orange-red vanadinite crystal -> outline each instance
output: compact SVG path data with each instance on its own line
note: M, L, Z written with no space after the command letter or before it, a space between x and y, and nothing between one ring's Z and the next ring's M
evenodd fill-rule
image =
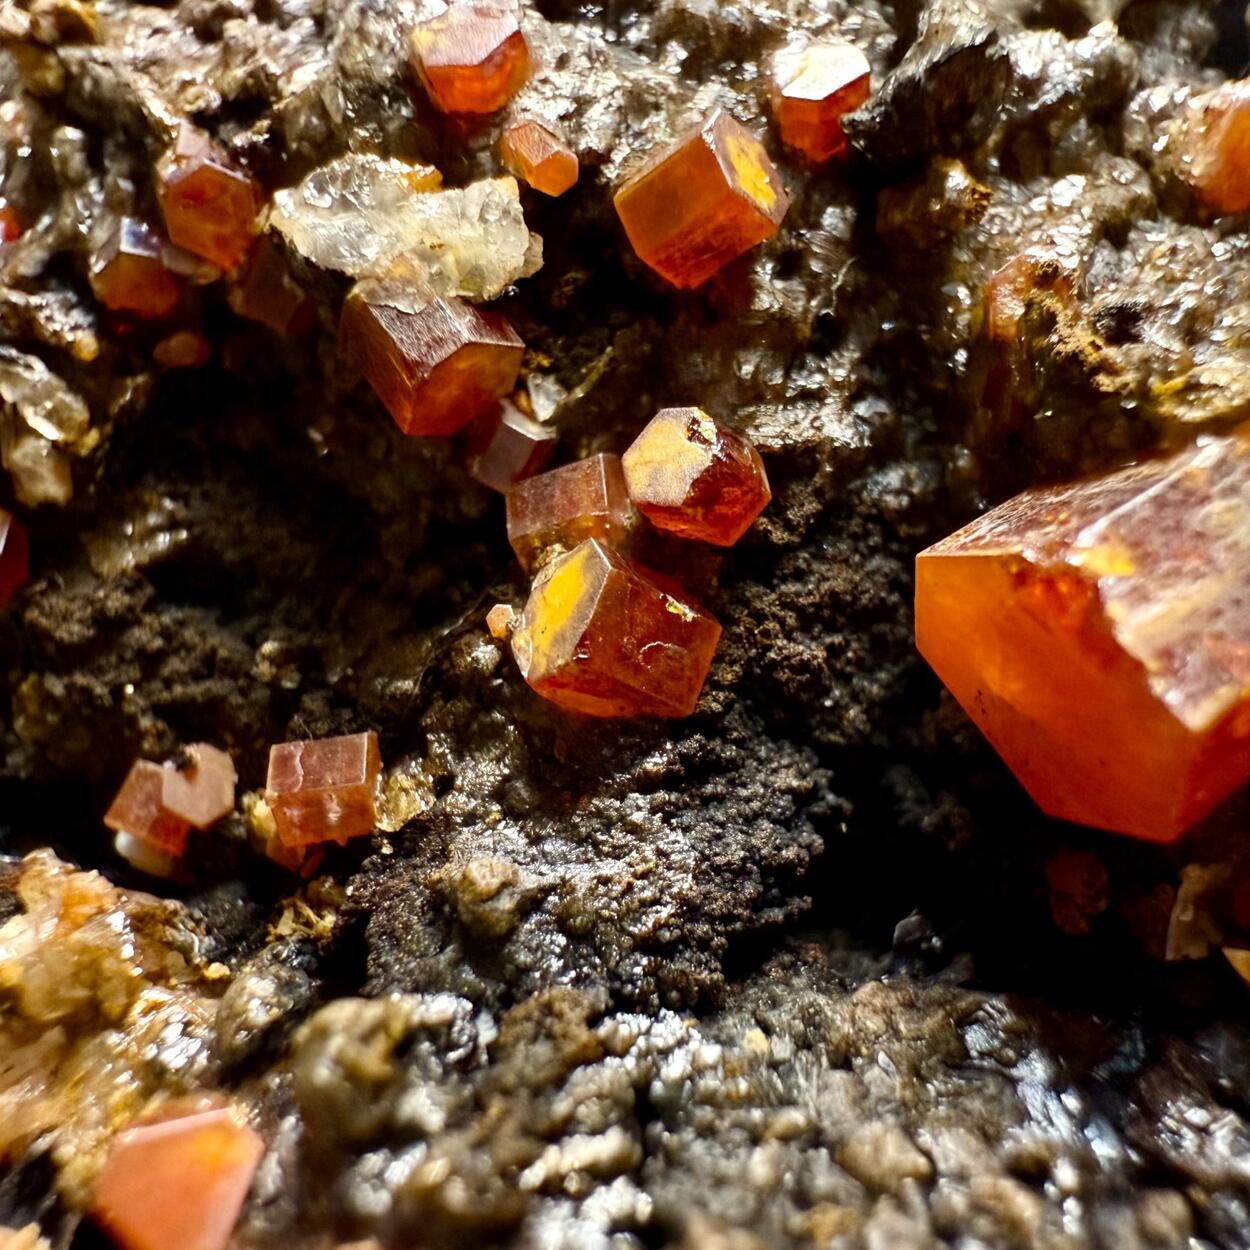
M1180 454L1071 486L1028 491L921 554L917 561L916 630L918 647L1043 809L1065 819L1166 842L1176 837L1250 777L1250 427L1230 436L1206 439Z
M372 833L377 817L377 796L381 767L377 734L368 732L338 737L276 744L271 748L265 797L275 819L279 838L289 848L330 841L342 841Z
M29 570L29 542L26 528L20 520L7 510L0 508L0 607L5 606L26 582Z
M722 630L705 610L661 587L654 577L592 538L551 562L538 575L510 642L522 675L534 690L565 710L600 717L683 717L694 711Z
M764 467L754 447L741 435L721 427L699 408L670 408L656 414L621 458L625 481L632 502L653 525L681 536L724 546L732 546L752 524L771 498Z
M134 218L125 217L120 219L112 233L93 261L90 279L95 296L110 310L130 312L142 318L161 318L171 313L180 300L182 284L178 277L167 269L162 259L162 240L148 225Z
M529 50L521 29L516 8L512 4L454 0L445 12L417 26L411 34L412 65L435 107L444 113L485 114L497 111L513 97L529 76Z
M502 316L480 310L460 299L415 295L388 283L359 282L343 304L339 339L403 432L415 435L449 435L496 405L498 399L513 389L525 346Z
M858 108L867 100L870 89L870 66L864 54L852 44L840 41L790 45L777 54L773 61L770 88L772 107L783 142L814 162L823 162L845 153L849 146L842 128L842 117Z
M648 265L679 288L696 288L741 254L775 234L789 203L777 172L759 140L729 114L718 110L694 133L629 178L615 194L614 205L635 253Z
M505 493L518 482L535 474L549 461L558 440L557 431L525 415L511 401L505 400L494 410L477 419L466 433L466 467L473 478L494 490Z
M558 197L575 185L579 175L579 163L576 155L557 135L536 121L528 120L509 126L500 139L500 153L506 167L534 189L548 196Z
M1250 80L1244 79L1228 83L1191 101L1174 128L1171 136L1182 177L1192 186L1198 197L1217 213L1230 214L1250 211Z

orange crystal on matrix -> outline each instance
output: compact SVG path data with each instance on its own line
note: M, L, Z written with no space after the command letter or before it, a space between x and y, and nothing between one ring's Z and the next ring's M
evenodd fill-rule
M1196 97L1176 124L1172 137L1182 176L1209 207L1221 215L1250 211L1250 80L1244 79L1226 83L1213 91Z
M789 204L778 174L759 140L729 114L719 109L694 133L629 178L614 195L614 205L634 251L650 267L679 288L696 288L741 254L775 234Z
M485 114L496 112L514 96L528 78L530 66L528 46L521 31L517 10L512 4L453 0L445 12L417 26L411 34L412 65L434 106L444 113Z
M591 537L615 545L626 539L636 516L629 499L618 455L600 453L521 481L506 494L507 537L524 571L531 572L551 555L569 549Z
M683 537L731 547L756 519L772 497L761 458L747 439L718 425L700 408L661 409L621 458L625 482L632 502L654 526Z
M1044 290L1052 292L1062 303L1072 301L1074 289L1072 274L1060 259L1026 251L1012 258L992 274L985 287L985 333L991 341L1008 347L1018 341L1021 321L1033 295Z
M148 225L134 218L125 217L120 219L109 238L94 259L90 275L91 286L97 298L110 310L130 312L141 318L160 318L169 315L180 301L182 285L178 277L167 269L162 259L162 240Z
M377 820L377 795L381 766L377 735L372 731L345 736L277 744L271 748L265 798L274 816L279 838L287 848L329 841L345 842L349 838L371 834Z
M525 346L503 317L480 310L462 300L415 293L394 283L366 281L357 284L345 299L340 322L340 341L404 433L415 435L449 435L494 406L499 398L513 389Z
M134 1127L117 1135L94 1193L93 1214L121 1250L225 1250L265 1149L260 1137L228 1108L222 1107Z
M201 131L184 124L173 148L157 166L157 193L170 241L228 271L234 269L244 258L251 244L258 207L257 186L250 176L236 168Z
M7 510L0 508L0 607L5 606L26 582L29 570L29 542L26 528L20 520Z
M120 835L126 835L167 856L178 857L184 852L190 827L189 822L166 808L163 801L164 776L162 766L148 760L137 760L132 767L103 819L105 825Z
M721 634L721 626L701 608L663 589L651 576L593 538L553 561L538 574L510 641L522 676L536 692L568 711L599 717L681 717L693 713Z
M506 167L535 190L552 197L559 196L576 184L579 174L579 163L576 155L558 136L537 122L528 120L507 127L500 140L500 153Z
M780 51L773 60L770 92L773 110L783 142L814 162L823 162L847 152L849 145L842 128L842 117L858 108L867 100L870 90L870 66L864 54L854 45L843 42L794 44Z
M917 559L916 634L919 649L1041 807L1056 817L1161 841L1174 839L1250 778L1250 426L1232 435L1207 439L1177 455L1067 487L1029 490L922 553Z

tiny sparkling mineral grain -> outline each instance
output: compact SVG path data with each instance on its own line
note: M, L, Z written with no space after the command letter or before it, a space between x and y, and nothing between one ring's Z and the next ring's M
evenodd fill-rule
M777 172L759 140L729 114L719 109L695 132L632 175L615 194L614 205L634 251L648 265L679 288L696 288L741 254L775 234L789 203Z
M93 1198L93 1214L122 1250L225 1250L264 1152L263 1140L231 1109L223 1107L142 1125L122 1132L115 1139Z
M528 120L509 126L500 139L500 153L506 167L535 190L552 197L560 196L576 184L579 174L579 163L576 155L560 137L536 121Z
M1173 130L1172 137L1182 176L1209 207L1219 214L1234 214L1250 210L1250 78L1225 84L1192 100Z
M92 263L89 281L96 296L108 309L132 313L141 318L160 318L169 315L177 305L181 296L182 282L162 263L162 238L145 223L134 218L125 217L120 220Z
M626 538L636 517L625 486L620 457L613 454L600 453L519 482L506 495L507 536L524 570L531 572L554 554L571 549L590 537L615 546Z
M632 502L654 526L685 538L696 539L722 546L732 546L752 524L772 497L763 464L752 444L741 435L720 426L700 408L663 408L647 425L622 457L623 476Z
M538 472L550 459L558 440L558 432L525 415L512 401L505 400L494 410L477 419L467 430L466 461L468 471L477 481L504 494L517 482Z
M418 296L395 290L391 284L367 281L358 283L344 303L340 326L340 342L404 433L415 435L449 435L492 407L513 388L525 346L503 317L480 310L460 299Z
M124 834L167 856L179 857L185 849L190 826L186 820L170 811L164 805L164 771L160 765L148 760L137 760L131 769L103 819L106 826L119 834Z
M538 575L512 637L512 649L523 677L536 692L566 710L601 717L683 717L694 711L720 636L721 626L701 608L661 587L654 575L640 569L592 538L547 565Z
M276 744L271 748L265 799L272 812L280 840L289 848L330 841L344 842L349 838L371 834L376 824L378 790L381 767L377 736L373 731L338 737Z
M236 168L201 131L184 125L173 148L157 166L157 193L170 240L178 246L219 266L222 270L231 271L244 259L252 242L258 206L257 186L250 176Z
M916 634L919 649L1042 808L1060 818L1160 841L1172 841L1250 777L1250 426L1232 435L1206 438L1180 454L1065 487L1029 490L922 553L917 559Z
M485 114L496 112L513 97L530 75L529 52L516 9L510 4L454 0L445 12L417 26L411 34L412 65L434 106L444 113Z
M29 541L25 525L9 511L0 508L0 607L6 606L27 581L29 569Z
M184 748L185 760L167 762L162 768L162 784L161 803L166 812L199 830L205 830L234 810L237 775L232 759L227 753L209 744L197 743Z
M849 146L842 128L842 117L858 108L868 99L870 88L870 66L864 54L852 44L834 41L791 45L779 52L773 62L770 89L772 107L783 142L817 164L847 153Z

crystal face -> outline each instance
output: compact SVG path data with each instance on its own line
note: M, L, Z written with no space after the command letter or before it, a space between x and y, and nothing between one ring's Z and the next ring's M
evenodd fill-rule
M496 314L482 311L458 299L414 296L387 283L363 282L356 285L343 305L339 340L404 433L416 435L446 435L456 432L471 420L492 408L500 397L512 391L525 347L506 320Z
M789 203L777 172L759 140L729 114L719 109L695 132L630 177L614 195L615 208L636 255L678 288L696 288L741 254L775 234Z
M1208 439L1177 455L1075 485L1024 492L918 556L915 631L919 649L1042 808L1061 818L1161 841L1173 840L1250 777L1250 426L1231 436Z
M0 607L6 606L27 581L29 568L29 542L25 525L12 514L0 507Z
M542 194L555 197L560 196L576 184L579 174L579 163L576 155L558 136L537 122L529 120L507 127L500 140L500 153L506 168Z
M524 84L530 72L529 52L515 9L503 3L475 3L470 0L454 0L446 12L417 26L411 34L412 65L434 106L444 113L489 114L503 107Z
M1196 97L1176 124L1171 137L1182 176L1209 207L1219 214L1234 214L1250 210L1250 80L1243 79L1225 84L1211 92Z
M512 637L512 649L523 677L536 692L566 710L599 717L681 717L693 713L722 631L718 623L698 606L663 589L651 575L592 538L551 562L539 573Z
M185 747L183 760L165 763L162 767L161 803L166 812L199 830L206 830L234 810L236 771L230 756L216 747L200 743Z
M225 1250L264 1152L264 1144L252 1129L239 1121L229 1108L219 1108L135 1127L117 1135L94 1194L93 1212L121 1250Z
M484 414L467 431L466 465L471 477L494 490L505 493L517 482L538 472L550 459L558 440L557 432L525 415L512 402L504 400L494 411Z
M634 505L655 526L683 537L731 547L755 520L772 497L758 452L745 437L718 425L699 408L662 409L643 430L621 459L627 490Z
M230 272L243 260L251 244L258 207L257 185L247 174L234 167L224 155L215 148L204 134L184 125L173 149L162 159L157 169L157 194L169 238L176 245Z
M91 286L97 298L110 310L129 312L143 318L160 318L169 315L180 301L182 285L178 277L167 269L162 260L162 241L155 231L138 219L126 217L121 219L93 262L90 275Z
M103 819L108 828L141 842L167 856L178 857L184 853L190 826L188 821L168 810L164 803L164 771L160 765L148 760L137 760L131 769Z
M1024 251L1004 264L988 280L985 290L985 333L994 342L1008 347L1018 340L1021 322L1031 297L1037 292L1050 291L1064 303L1072 298L1074 290L1072 274L1059 259Z
M524 570L530 572L558 552L566 551L591 537L614 546L625 540L635 519L625 483L619 456L600 453L519 482L506 495L507 530L509 541Z
M266 326L281 336L291 335L312 324L315 316L312 303L292 276L290 269L280 251L266 239L262 239L255 247L231 288L228 297L229 306L238 315Z
M814 162L822 162L847 153L849 146L842 128L842 116L860 107L868 99L870 88L870 66L864 54L851 43L829 42L790 46L778 53L773 62L770 89L772 107L783 142Z
M376 803L381 764L376 733L370 732L338 737L276 744L271 748L265 797L275 819L279 838L288 848L367 835L373 832L377 816Z

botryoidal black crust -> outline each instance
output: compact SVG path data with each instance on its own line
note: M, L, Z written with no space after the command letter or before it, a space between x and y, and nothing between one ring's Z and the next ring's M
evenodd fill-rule
M269 742L375 727L390 769L390 833L329 855L326 881L298 888L250 851L240 818L192 851L199 884L159 916L152 949L180 953L143 978L175 986L156 1027L96 1001L112 980L92 964L82 1003L31 1003L0 974L0 1109L30 1111L31 1070L50 1089L30 1136L0 1143L0 1227L38 1218L55 1246L98 1244L76 1214L109 1127L69 1112L52 1095L77 1072L136 1073L144 1095L211 1085L249 1104L270 1145L235 1243L317 1248L372 1235L392 1246L726 1250L1250 1246L1250 1046L1240 985L1221 965L1161 962L1183 866L1215 864L1184 888L1215 879L1245 815L1236 803L1193 843L1169 853L1055 825L1037 814L913 653L910 561L918 547L1023 485L1099 468L1250 414L1250 249L1243 221L1211 223L1185 195L1156 142L1185 97L1245 63L1244 29L1221 7L1154 0L929 1L541 4L525 18L539 67L514 107L558 122L583 161L580 185L559 201L525 200L545 264L500 302L530 348L526 369L561 435L561 458L624 447L659 404L697 404L751 433L765 455L776 498L754 530L728 555L657 544L651 553L706 602L727 630L698 714L675 724L573 722L533 697L481 622L491 602L521 597L498 502L469 480L450 444L404 437L334 353L339 278L289 256L321 319L309 338L283 343L231 315L217 285L194 296L216 360L195 374L154 374L146 339L118 332L91 299L84 272L89 241L119 212L153 215L150 166L183 116L203 124L272 191L349 150L432 161L454 187L496 172L497 121L471 132L432 115L406 83L402 37L422 6L381 0L185 0L171 7L38 0L3 17L4 189L28 229L0 258L0 390L10 424L37 365L86 405L91 423L58 446L73 466L73 501L30 511L35 580L1 624L3 849L13 856L43 846L130 889L152 888L111 856L98 816L131 760L204 739L230 748L246 791L261 787ZM773 148L793 203L780 234L694 294L673 294L631 257L610 210L610 187L632 160L719 103L763 130L767 55L797 29L852 37L873 61L875 97L850 123L852 162L812 171ZM1075 306L1032 300L1011 352L992 355L979 328L985 279L1028 246L1063 254L1087 274ZM1061 916L1045 871L1060 853L1100 866L1103 894ZM19 914L17 858L0 864L0 920ZM130 969L105 946L38 956ZM55 1019L63 1041L32 1050Z

